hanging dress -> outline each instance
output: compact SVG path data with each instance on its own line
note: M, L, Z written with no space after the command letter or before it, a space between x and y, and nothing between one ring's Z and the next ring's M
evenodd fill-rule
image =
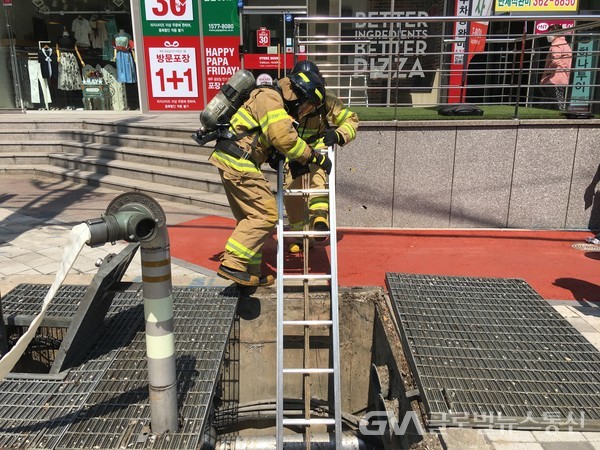
M116 111L121 111L127 109L127 100L125 90L123 84L117 81L117 72L115 68L111 65L107 64L102 70L103 76L106 83L108 84L111 96L112 109Z
M75 53L76 40L72 36L64 37L60 36L57 40L57 45L60 52L58 70L58 89L68 91L77 90L81 90L82 79Z
M114 39L115 43L116 55L117 81L124 83L136 83L136 71L132 51L131 36L126 33L116 35Z

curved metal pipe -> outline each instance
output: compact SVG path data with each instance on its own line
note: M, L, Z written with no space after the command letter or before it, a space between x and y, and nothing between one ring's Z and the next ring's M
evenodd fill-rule
M170 251L170 246L164 211L156 201L147 195L139 193L126 193L118 196L110 203L105 214L101 218L84 221L90 229L91 238L88 244L92 246L122 240L133 242L140 242L146 339L146 343L152 432L160 435L169 431L174 432L178 430L176 371Z

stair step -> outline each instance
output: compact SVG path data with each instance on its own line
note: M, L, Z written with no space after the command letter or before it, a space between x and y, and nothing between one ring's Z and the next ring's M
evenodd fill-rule
M57 178L63 180L68 180L94 186L100 186L121 191L132 191L144 193L156 198L191 205L196 205L203 208L209 208L218 212L230 212L230 208L225 194L209 192L142 181L130 178L79 170L67 169L49 165L10 165L8 166L0 166L0 173L36 173Z
M142 163L133 162L73 154L59 153L49 155L50 163L66 169L73 169L131 178L136 180L163 184L178 187L213 192L224 193L220 176L216 173L211 173L207 171L202 172L190 170L157 166L152 166Z

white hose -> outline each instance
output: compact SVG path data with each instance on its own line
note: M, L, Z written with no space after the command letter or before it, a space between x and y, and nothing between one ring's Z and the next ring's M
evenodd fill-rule
M90 230L87 224L83 223L73 227L68 238L68 242L64 249L63 255L55 279L43 301L42 308L39 314L34 318L26 332L19 339L10 351L0 359L0 380L4 379L13 368L27 348L33 338L45 315L48 307L65 279L68 273L82 249L91 238Z

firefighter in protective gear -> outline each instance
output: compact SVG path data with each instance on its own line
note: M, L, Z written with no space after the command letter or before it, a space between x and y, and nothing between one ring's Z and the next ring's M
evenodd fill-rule
M316 152L297 134L295 122L320 107L325 98L325 88L319 77L311 73L300 72L278 80L276 87L262 86L252 91L249 98L231 118L229 129L218 139L209 161L218 168L232 212L237 222L235 229L227 241L218 272L220 276L246 286L267 286L274 283L273 275L261 277L260 271L263 244L274 229L278 218L276 200L260 168L274 149L289 159L302 164L319 163L324 167L331 166L331 162L318 160Z
M342 146L355 139L359 123L358 115L346 107L338 97L331 92L327 91L325 101L322 106L306 116L299 121L298 134L315 149L321 149L336 144ZM329 231L329 219L328 215L329 207L327 195L323 196L316 195L310 197L308 208L309 213L308 222L310 229L318 231ZM305 215L305 200L299 196L285 196L284 202L291 230L302 230L306 220ZM311 165L309 178L311 189L325 189L327 181L326 173L319 166ZM305 72L311 72L315 74L325 83L317 65L309 60L298 61L290 73ZM301 189L301 177L293 177L294 170L287 170L284 186L288 189ZM291 242L288 248L290 252L295 253L302 251L302 240ZM314 241L325 241L325 237L316 237Z

